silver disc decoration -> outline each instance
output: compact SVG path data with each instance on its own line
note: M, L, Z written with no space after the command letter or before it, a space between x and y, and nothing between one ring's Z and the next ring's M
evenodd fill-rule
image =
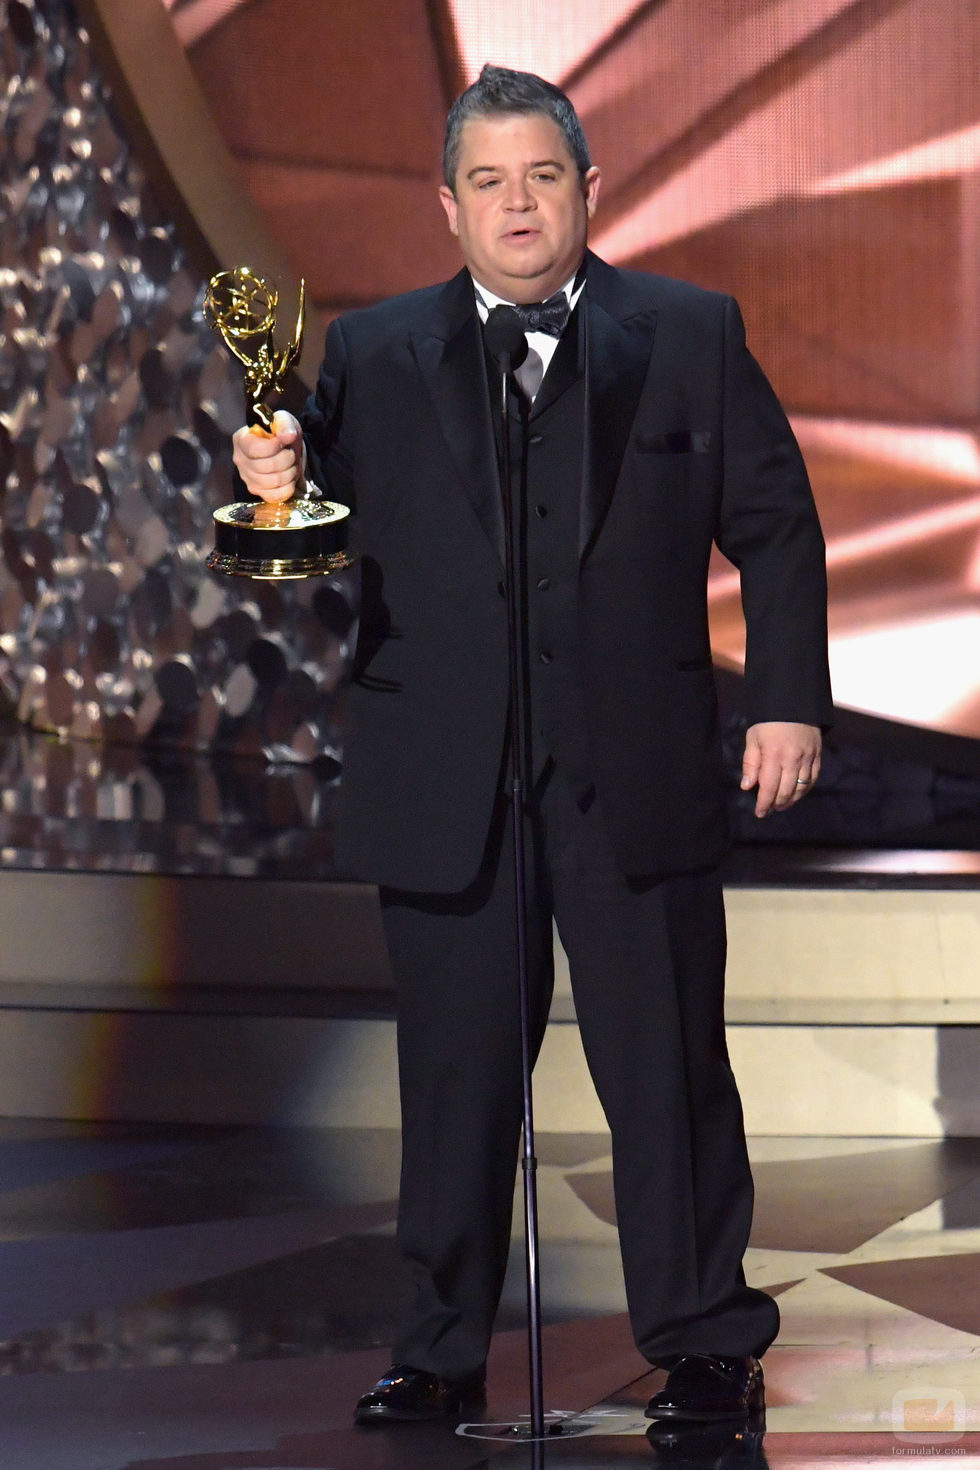
M206 571L214 508L234 498L229 437L245 416L238 367L202 319L203 279L190 263L115 118L87 33L70 0L0 0L0 122L4 144L0 167L0 474L3 496L0 541L0 701L26 725L94 740L172 745L296 762L337 755L337 695L353 621L351 579L343 573L328 584L244 584Z

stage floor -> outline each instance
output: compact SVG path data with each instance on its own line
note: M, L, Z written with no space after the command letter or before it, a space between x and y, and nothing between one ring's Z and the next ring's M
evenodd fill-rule
M352 1402L385 1369L392 1324L405 1289L392 1242L399 1146L395 1129L259 1130L89 1125L8 1121L0 1125L0 1458L4 1470L446 1470L620 1466L624 1462L700 1466L868 1466L914 1455L917 1463L980 1462L980 1140L754 1139L758 1203L746 1274L779 1295L784 1328L767 1361L768 1429L649 1443L642 1407L661 1380L635 1353L627 1330L612 1211L608 1139L603 1135L545 1135L539 1140L547 1406L573 1420L541 1450L499 1430L527 1409L522 1264L517 1242L490 1364L488 1426L355 1429Z
M613 1217L608 1140L604 1134L546 1134L539 1137L547 1407L570 1422L541 1449L502 1429L527 1410L522 1258L516 1243L491 1358L487 1426L354 1429L353 1401L381 1374L404 1289L393 1240L398 1161L396 1128L270 1129L108 1126L0 1120L0 1466L6 1470L474 1470L492 1461L503 1470L648 1464L781 1467L882 1465L898 1458L980 1464L980 1140L753 1139L758 1199L747 1277L779 1295L784 1329L766 1361L769 1408L765 1430L649 1441L643 1407L662 1379L637 1356L628 1333ZM328 881L335 879L329 833L335 769L228 764L166 752L142 753L10 731L1 738L0 869ZM896 805L891 788L918 775L909 768L861 774L843 768L789 829L790 814L766 824L768 840L737 843L726 875L731 886L975 887L980 843L977 781L959 776Z

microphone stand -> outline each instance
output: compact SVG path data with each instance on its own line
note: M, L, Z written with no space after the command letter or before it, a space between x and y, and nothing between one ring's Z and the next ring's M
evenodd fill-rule
M496 307L488 316L484 340L501 373L500 430L500 483L505 525L505 583L506 587L510 708L510 785L514 854L515 906L520 1017L523 1102L522 1151L528 1323L531 1433L536 1440L545 1437L537 1192L537 1160L535 1154L532 1089L532 1060L528 963L528 911L525 854L525 826L526 754L528 747L528 697L525 628L526 579L523 550L523 497L514 503L509 404L511 376L528 355L523 323L510 307Z

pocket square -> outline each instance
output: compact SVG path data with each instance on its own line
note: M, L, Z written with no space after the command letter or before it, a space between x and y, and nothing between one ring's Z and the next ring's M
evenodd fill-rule
M637 435L636 447L640 452L655 453L705 453L709 450L712 435L710 431L697 431L682 430L652 435Z

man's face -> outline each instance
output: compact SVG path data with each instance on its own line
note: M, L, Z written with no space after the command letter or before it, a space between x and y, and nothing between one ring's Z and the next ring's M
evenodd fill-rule
M593 166L582 179L558 125L544 114L506 115L468 119L463 125L454 193L444 185L439 193L452 233L458 237L465 263L477 281L502 298L522 304L542 300L561 287L578 267L585 249L588 222L595 210L599 188L599 170Z

